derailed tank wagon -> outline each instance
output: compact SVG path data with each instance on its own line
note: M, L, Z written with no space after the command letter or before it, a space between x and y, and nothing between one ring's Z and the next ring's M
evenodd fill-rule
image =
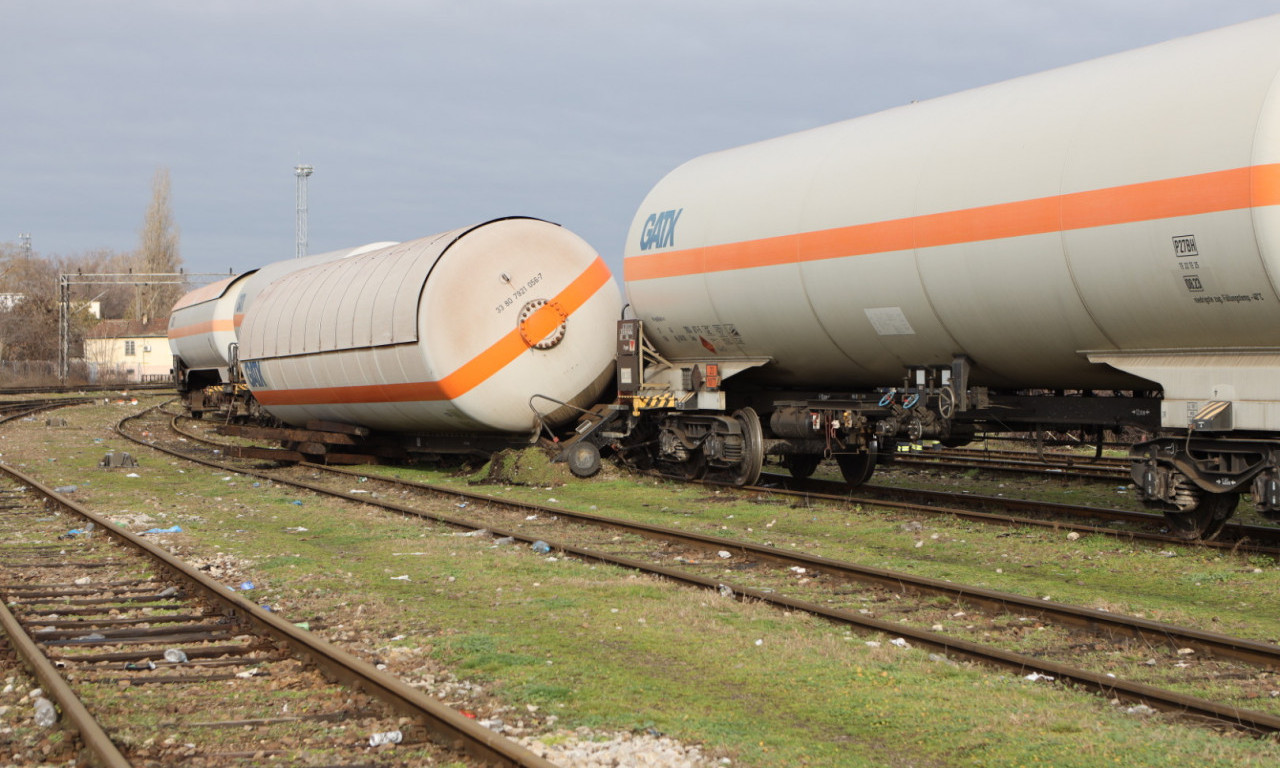
M315 421L354 424L380 431L415 435L402 443L409 451L436 452L465 444L480 450L516 439L528 443L541 429L559 427L599 401L613 375L612 325L621 312L620 294L604 261L580 238L555 224L528 218L508 218L436 235L294 273L272 284L249 309L242 331L240 359L247 383L262 408L285 424L302 426Z
M270 279L245 293L228 379L245 384L244 410L266 416L288 449L302 457L357 461L370 455L403 458L444 453L484 454L503 447L527 445L598 403L613 375L613 325L621 310L620 294L604 261L582 239L557 224L513 216L404 243L362 248L297 269L288 261L262 268ZM269 434L256 426L226 428L248 436Z
M208 412L229 416L247 403L237 364L239 333L246 307L273 281L293 271L394 245L390 242L379 242L275 263L218 281L190 292L179 299L171 310L168 327L168 338L174 362L172 371L176 388L190 413L198 419Z

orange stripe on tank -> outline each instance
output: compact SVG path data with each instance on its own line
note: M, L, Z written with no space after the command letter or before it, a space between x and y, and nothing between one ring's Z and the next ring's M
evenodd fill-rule
M254 396L263 405L298 405L403 402L447 400L460 397L488 380L530 348L522 339L518 326L450 374L437 381L374 385L255 391ZM571 315L580 308L611 279L611 273L602 258L598 258L550 302L537 310L523 324L530 338L545 338L563 321L556 308L556 304L567 315Z
M624 262L625 280L634 281L787 264L1032 235L1280 204L1280 164L1268 164L1115 187L761 239L629 257Z
M195 335L223 331L221 332L234 331L234 323L228 319L216 319L188 325L168 330L168 338L173 339L182 338Z

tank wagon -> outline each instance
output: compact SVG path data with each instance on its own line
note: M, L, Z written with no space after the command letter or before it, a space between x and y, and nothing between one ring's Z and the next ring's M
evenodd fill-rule
M229 354L235 343L235 331L233 323L234 294L229 293L238 282L242 283L246 275L234 275L184 294L173 307L169 318L168 337L174 362L173 373L175 384L193 416L199 418L206 412L215 408L215 403L221 396L220 385L229 381ZM206 388L213 390L206 396Z
M584 240L558 225L534 218L499 219L294 271L272 282L248 305L240 332L239 367L258 407L282 423L296 427L347 425L399 436L397 451L410 453L485 452L514 443L530 443L542 429L560 426L598 402L613 375L613 327L621 312L621 296L604 261Z
M236 361L239 332L246 306L271 282L290 272L392 245L392 242L380 242L275 263L198 288L181 297L171 310L168 331L169 344L174 361L173 372L176 387L191 414L198 419L208 412L223 412L243 401L235 396L239 382Z
M670 172L644 199L628 232L624 263L626 293L636 318L618 326L620 404L585 425L581 442L615 447L684 474L717 473L738 483L755 479L764 454L781 455L794 474L808 475L823 456L834 455L849 483L865 482L889 444L926 437L959 444L981 431L1140 427L1153 436L1133 449L1133 476L1144 499L1165 509L1174 527L1188 537L1215 534L1246 491L1269 516L1280 514L1280 82L1280 17L1272 17L699 157Z

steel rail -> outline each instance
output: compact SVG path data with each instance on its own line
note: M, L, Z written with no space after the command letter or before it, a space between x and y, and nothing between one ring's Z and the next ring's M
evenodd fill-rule
M0 622L16 654L32 672L45 692L58 706L68 728L76 733L90 754L92 764L106 768L129 768L133 765L119 750L109 736L58 672L54 664L41 651L35 642L26 632L12 612L0 601Z
M159 390L173 390L174 386L172 381L157 383L143 383L108 385L60 385L17 387L0 387L0 396L10 395L79 392L120 392L130 390L150 391Z
M1125 457L1104 456L1100 457L1047 450L1042 453L1022 450L958 447L956 448L943 448L935 450L911 451L912 454L919 453L933 456L963 458L969 457L1022 460L1037 462L1047 466L1060 465L1106 468L1114 467L1127 468L1130 460Z
M803 563L851 578L903 590L946 595L960 600L1007 609L1011 606L1097 631L1100 627L1130 636L1185 645L1272 669L1280 667L1280 646L1053 602L842 562L818 556L788 552L740 540L717 537L646 524L626 522L541 504L494 498L477 492L391 478L380 478L369 473L314 464L301 465L344 475L370 478L461 498L562 516L582 522L625 528L637 533L722 549L736 550L780 563ZM793 598L559 542L546 542L552 549L575 557L658 575L674 581L717 591L729 590L738 599L752 599L868 630L898 635L936 649L1023 672L1032 671L1067 680L1115 698L1146 704L1163 710L1199 715L1257 733L1280 732L1280 717L1263 712L1242 709L1050 661L990 647ZM129 437L142 444L196 462L311 491L472 530L477 528L475 521L327 488L321 485L192 457ZM530 543L539 540L523 531L487 526L492 535Z
M198 587L210 602L223 608L227 615L239 617L278 642L286 644L337 681L360 689L414 720L434 737L436 743L492 765L514 768L556 768L553 764L525 748L432 699L398 679L379 671L371 665L301 629L276 615L263 610L152 543L122 529L76 502L59 494L11 465L0 463L0 471L31 487L60 505L93 522L100 530L147 555L160 566Z
M94 402L99 398L66 398L58 400L30 401L14 401L8 402L0 401L0 423L16 420L46 411L68 406L84 404L90 402Z
M1037 462L1025 462L1009 460L980 460L969 458L952 458L944 456L932 457L912 454L895 456L892 463L906 466L963 468L1027 474L1043 474L1069 478L1105 481L1109 482L1129 478L1128 470L1082 469L1065 466L1050 466Z
M1164 523L1163 515L1150 513L998 497L950 493L943 491L892 488L884 486L865 486L838 493L757 485L741 489L756 492L941 514L979 522L1047 528L1173 544L1274 555L1280 555L1280 547L1244 543L1250 539L1276 541L1280 536L1280 528L1232 523L1224 527L1223 532L1235 535L1234 540L1188 540L1176 536L1132 530L1123 530L1036 518L1018 517L951 506L939 505L885 498L878 494L922 497L944 501L972 501L980 505L1002 506L1026 510L1042 509L1055 514L1065 514L1155 525ZM793 481L789 476L769 475L770 480ZM805 484L829 484L825 481L806 480ZM856 495L859 490L872 491L872 495Z

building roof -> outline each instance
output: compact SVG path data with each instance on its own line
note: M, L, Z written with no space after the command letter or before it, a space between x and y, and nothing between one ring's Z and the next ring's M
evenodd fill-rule
M86 330L84 338L98 339L153 337L167 337L167 317L151 321L145 324L139 320L115 319L103 320Z

